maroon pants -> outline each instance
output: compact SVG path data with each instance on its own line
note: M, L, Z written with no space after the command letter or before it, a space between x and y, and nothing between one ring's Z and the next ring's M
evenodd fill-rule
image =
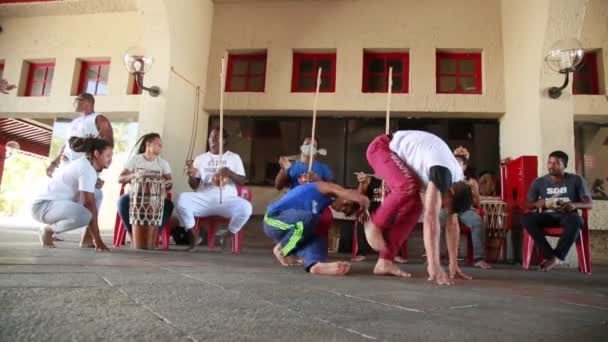
M398 254L399 249L412 231L419 219L422 212L422 205L420 196L421 182L415 171L389 149L390 139L387 135L381 135L373 140L368 147L366 155L368 161L375 173L383 179L390 189L383 202L372 216L372 222L382 230L387 246L386 250L380 251L380 257L392 261Z
M328 239L328 233L332 223L333 219L333 215L331 210L329 206L324 209L325 210L321 213L317 227L316 234L325 238L326 239Z

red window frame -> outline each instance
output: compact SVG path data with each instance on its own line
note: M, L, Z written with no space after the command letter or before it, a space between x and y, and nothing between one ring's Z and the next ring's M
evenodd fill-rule
M4 67L5 69L5 65L4 63L0 63L0 79L4 78L3 77Z
M482 70L481 53L454 53L438 52L436 55L436 93L443 94L482 94ZM451 76L456 77L456 90L452 91L440 91L439 85L441 76ZM456 60L456 73L440 73L440 60ZM475 63L475 70L474 74L466 73L460 73L460 64L457 62L461 60L473 60ZM475 79L475 85L476 87L474 91L466 91L461 87L460 78L463 77L471 77L472 75Z
M230 92L264 92L265 90L266 67L267 61L267 53L261 53L259 54L231 54L228 56L227 75L226 80L225 91ZM246 77L246 85L245 89L239 90L233 90L232 87L233 77ZM260 60L264 60L264 70L260 73L251 73L250 68L251 61L258 61ZM247 61L247 72L243 74L234 74L234 64L238 61ZM249 80L254 77L259 77L261 76L263 80L262 89L252 90L249 86L250 83Z
M331 63L330 71L322 70L321 77L330 79L330 85L329 89L320 89L319 92L331 93L335 92L336 74L336 53L294 53L293 56L292 81L292 92L316 92L318 69L319 67L318 60L323 59L329 59ZM303 77L313 77L313 89L306 90L306 89L298 89L299 80ZM310 72L300 72L300 66L303 61L312 61L313 65L313 70Z
M581 63L585 63L588 67L588 73L582 73L579 69L573 73L573 78L572 93L575 95L600 95L599 82L598 68L597 61L597 51L587 51L584 55ZM583 80L590 82L591 87L591 91L588 93L578 93L576 85Z
M393 88L392 93L409 93L409 53L383 53L365 52L363 60L363 72L362 91L365 93L387 93L388 91L389 61L394 60L401 60L403 66L401 72L395 72L393 69L393 80L396 76L402 78L402 89L394 90ZM370 89L369 82L371 76L384 76L384 89L380 91L373 91ZM372 72L370 69L370 61L373 59L384 59L384 72Z
M110 65L110 61L98 61L92 62L86 61L82 61L81 66L79 85L78 89L78 93L83 93L86 89L86 85L87 81L86 76L86 70L90 67L97 67L97 71L95 91L91 95L108 95L106 94L98 94L98 87L100 79L101 67L105 65Z
M50 63L30 63L29 65L27 85L26 89L25 96L49 96L47 95L43 95L48 84L52 84L52 77L49 81L47 78L49 69L55 69L55 62ZM34 78L35 70L39 68L44 68L45 70L43 79L41 83L43 83L42 92L41 94L32 95L32 90L34 82Z

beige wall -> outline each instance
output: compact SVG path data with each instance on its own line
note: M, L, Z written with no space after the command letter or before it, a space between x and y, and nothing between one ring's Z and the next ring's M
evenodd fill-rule
M540 73L543 55L542 44L548 19L548 13L549 0L541 0L532 2L525 0L501 0L502 22L502 40L504 48L505 107L505 116L501 119L500 132L500 150L501 158L514 157L524 155L541 155L541 147L539 131L541 123L538 113L540 106Z
M277 111L300 110L307 114L313 105L311 93L291 93L292 55L294 49L335 49L337 53L336 93L319 95L320 115L329 115L325 111L364 112L375 111L379 114L385 107L386 95L361 93L363 57L363 49L410 49L410 94L393 95L391 108L396 112L406 111L435 116L440 113L468 112L480 116L488 112L492 118L504 112L500 5L499 1L465 0L456 2L448 0L417 1L411 0L391 0L373 1L355 0L351 1L284 1L250 2L244 1L216 3L207 87L210 95L206 99L205 108L215 113L219 106L219 73L221 56L227 50L252 49L267 49L268 55L265 93L228 93L225 105L228 112L243 110ZM435 95L435 48L450 49L483 49L483 95Z
M211 0L140 0L140 13L144 26L144 35L143 44L148 54L156 58L154 69L146 77L148 83L158 85L161 89L161 95L156 98L147 96L143 98L140 114L141 133L156 131L162 134L164 142L163 156L170 162L173 170L174 186L176 194L189 189L182 170L186 160L188 147L192 138L191 131L194 124L193 113L195 109L195 89L172 73L171 66L194 83L204 85L206 81L209 48L211 37L211 27L213 20L213 4ZM200 113L197 127L198 133L194 148L194 157L206 149L206 139L208 115L201 109L206 95L200 97Z
M119 12L81 15L2 18L3 31L0 35L0 58L5 61L4 77L14 83L26 78L26 72L22 74L23 60L54 58L56 63L51 96L45 97L27 97L17 96L17 91L2 97L0 104L0 116L23 117L34 117L38 118L73 115L73 98L71 94L76 58L106 57L111 59L109 79L109 92L107 96L97 96L96 111L107 114L110 118L125 117L136 118L141 96L127 95L128 74L122 63L122 55L130 46L140 43L142 35L142 22L136 12Z
M608 2L604 0L588 0L584 21L580 38L583 45L586 49L601 49L602 60L603 64L597 67L603 71L603 77L600 81L600 87L603 91L603 95L576 95L574 101L575 120L608 122L608 98L605 91L608 81Z

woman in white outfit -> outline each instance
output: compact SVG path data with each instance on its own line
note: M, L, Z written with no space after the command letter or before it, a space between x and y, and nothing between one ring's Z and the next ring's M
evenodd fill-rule
M80 158L57 170L53 175L45 191L37 196L32 207L32 216L38 221L45 224L41 229L40 240L43 247L55 248L52 237L54 233L60 233L86 226L92 235L94 245L97 251L105 251L109 250L101 239L98 224L98 214L95 197L95 190L99 172L111 165L113 150L112 144L108 141L96 138L81 138L73 137L69 142L72 150L85 153L85 158Z
M125 165L123 170L120 175L119 180L121 184L131 183L135 179L144 174L153 175L161 177L165 180L165 190L170 190L172 186L171 177L171 170L168 162L160 157L162 146L162 142L159 133L148 133L140 138L141 143L138 148L137 154L130 158ZM119 198L118 203L118 212L123 222L133 244L133 247L141 249L155 249L158 234L163 228L170 218L174 207L172 201L165 197L161 225L157 227L151 226L153 229L147 229L147 226L131 225L129 212L130 206L130 194L128 193Z

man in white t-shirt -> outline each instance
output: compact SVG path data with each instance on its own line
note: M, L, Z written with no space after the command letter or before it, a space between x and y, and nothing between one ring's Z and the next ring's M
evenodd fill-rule
M114 141L113 136L113 130L110 122L106 117L94 112L95 100L94 96L88 93L80 93L75 100L76 112L81 114L70 123L65 139L65 143L60 152L47 168L47 175L51 177L57 168L62 164L66 164L83 156L85 154L73 151L70 147L68 142L71 137L97 137L107 141L113 145ZM95 196L97 208L99 211L103 197L102 188L104 181L98 178L96 185ZM86 230L82 237L81 247L93 247L89 232Z
M381 135L371 142L367 150L367 159L377 175L381 177L390 189L383 202L365 225L365 233L370 246L381 253L374 270L374 274L410 277L409 273L400 270L393 262L401 246L418 221L423 209L420 193L424 192L423 234L428 264L429 279L439 284L453 285L441 267L439 256L439 212L443 205L449 215L446 225L451 277L459 276L470 279L460 271L457 261L459 230L457 213L470 208L472 199L470 187L463 181L464 177L462 169L445 142L433 134L420 131L398 131L393 136Z
M93 246L102 251L108 249L101 239L97 222L97 211L94 192L98 173L109 166L112 160L112 146L105 140L93 138L81 139L77 144L76 149L86 152L87 156L76 160L60 168L52 177L45 191L36 197L32 206L33 218L47 225L41 229L41 240L43 247L53 247L52 234L60 233L85 226L91 233Z
M225 248L230 245L232 237L230 233L235 234L245 225L252 213L252 206L247 200L238 196L237 185L243 185L246 181L244 168L241 158L233 152L225 151L221 159L222 164L220 168L219 141L219 129L215 128L210 132L208 141L209 151L197 157L191 166L187 166L188 183L195 192L187 192L180 195L176 205L176 212L182 226L191 233L190 251L195 251L199 236L195 226L195 217L220 216L229 218L228 231L223 237L223 244ZM223 142L225 147L228 137L224 130ZM220 184L223 184L221 199L220 204Z

